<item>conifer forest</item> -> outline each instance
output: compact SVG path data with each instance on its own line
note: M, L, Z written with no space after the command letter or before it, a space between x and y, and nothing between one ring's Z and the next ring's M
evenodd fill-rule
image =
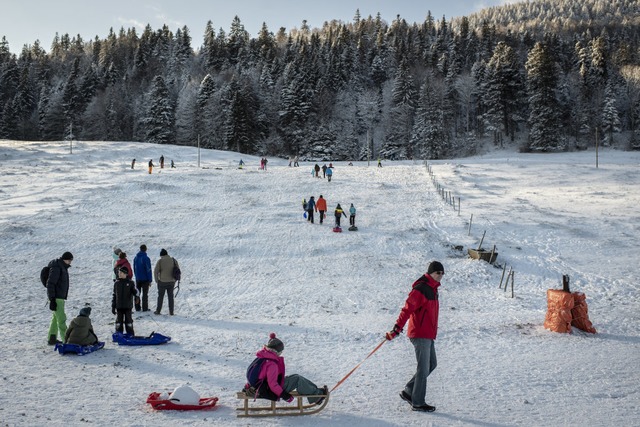
M5 36L0 41L0 138L19 140L92 140L131 141L196 146L257 155L289 157L297 154L302 160L439 159L474 154L481 143L515 144L523 151L540 152L581 150L597 144L624 149L640 149L640 0L539 0L486 9L463 18L436 17L426 10L424 22L408 23L401 17L361 16L357 9L351 22L332 21L311 29L304 20L297 29L270 28L266 22L253 39L236 16L228 29L214 28L210 20L203 29L176 28L145 28L95 29L108 35L90 40L63 33L54 34L50 46L38 40L13 52Z

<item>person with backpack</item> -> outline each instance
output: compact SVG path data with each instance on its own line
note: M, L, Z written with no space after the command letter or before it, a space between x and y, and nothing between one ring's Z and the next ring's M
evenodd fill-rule
M312 382L303 376L296 374L285 376L285 364L284 359L281 355L284 349L284 343L277 338L275 333L271 333L269 341L256 353L256 357L247 370L247 382L242 390L249 396L276 401L282 399L290 403L294 398L290 393L295 390L302 396L317 395L323 395L319 397L311 397L307 399L310 404L320 405L329 394L328 388L325 384L321 389Z
M65 335L65 343L75 344L83 346L96 344L98 340L89 317L91 313L91 307L83 307L80 311L78 316L71 321Z
M60 258L51 261L48 265L48 269L46 281L47 295L49 302L49 309L53 312L48 333L48 344L53 345L61 343L65 336L67 330L65 309L64 311L65 302L68 296L69 286L69 276L68 271L74 256L69 252L64 252ZM43 274L41 271L41 281ZM61 340L56 339L59 336Z
M307 203L307 215L308 213L307 220L314 224L314 210L316 210L316 204L314 198L314 196L310 196L310 198L308 202Z
M136 304L139 304L138 292L133 281L129 279L130 272L126 266L117 268L118 280L114 283L112 299L112 312L116 317L115 327L116 331L121 333L125 332L130 335L135 335L133 325L132 310L134 306L134 297Z
M141 295L141 299L142 305L136 303L135 310L144 312L149 311L148 304L148 292L150 285L153 280L153 274L150 259L147 254L147 249L146 245L142 244L139 251L134 258L133 264L136 281L136 287Z
M340 227L340 223L341 219L342 216L347 217L342 208L341 209L341 205L338 203L334 212L335 219L335 223L336 227Z
M174 275L174 271L181 268L175 258L169 256L167 251L163 248L160 252L160 258L157 262L154 269L154 278L157 284L158 292L157 306L154 314L161 314L165 292L168 296L169 314L174 316L174 292L175 284L177 279Z

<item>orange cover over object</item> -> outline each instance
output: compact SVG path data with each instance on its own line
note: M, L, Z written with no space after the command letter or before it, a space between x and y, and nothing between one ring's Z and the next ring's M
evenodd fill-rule
M571 310L572 318L571 325L577 328L590 333L596 333L596 331L588 317L588 307L586 301L586 294L579 292L573 292L572 294L574 301L574 305Z
M561 290L548 289L547 292L547 297L548 309L545 317L544 326L545 328L555 332L566 333L571 333L572 311L574 304L574 299L572 294Z

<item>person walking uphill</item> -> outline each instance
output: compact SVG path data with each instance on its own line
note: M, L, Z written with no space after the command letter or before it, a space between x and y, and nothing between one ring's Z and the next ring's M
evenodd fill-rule
M307 399L310 404L320 405L329 394L327 385L320 388L303 376L296 374L285 376L285 364L284 359L281 355L284 350L284 343L276 337L275 333L271 333L268 343L256 353L256 357L247 370L247 381L243 390L247 395L274 401L283 400L290 403L294 398L290 393L295 390L302 396L321 395L321 397L311 397ZM254 370L258 370L256 376Z
M327 209L326 198L325 200L321 194L319 198L316 203L316 208L320 215L320 224L322 224Z
M335 223L336 227L340 227L340 223L341 219L342 216L347 217L342 208L341 209L341 205L338 203L334 212L335 218Z
M69 276L68 271L74 256L69 252L64 252L60 258L51 261L48 265L49 269L49 273L46 284L47 291L47 295L49 302L49 308L52 312L52 317L48 333L48 345L54 345L63 341L67 330L65 308L65 302L68 296L69 286ZM60 340L56 339L59 335Z
M142 305L136 303L136 312L141 310L144 312L149 311L148 304L148 292L150 285L153 280L153 274L150 259L147 254L147 248L144 244L140 246L140 250L134 258L133 264L136 281L136 287L141 295L141 299Z
M117 269L118 279L114 283L112 301L112 313L116 315L115 327L117 332L123 333L123 331L131 335L135 335L133 325L132 310L134 306L134 297L136 304L139 304L138 292L133 281L128 278L129 272L128 268L123 266ZM124 322L124 331L123 329Z
M161 314L165 292L167 295L170 315L174 315L174 291L176 279L174 277L173 272L175 267L179 268L178 262L173 258L169 256L167 251L163 248L160 252L160 258L157 262L154 269L154 278L157 284L158 292L157 306L154 314Z
M432 261L426 273L413 283L412 288L392 330L386 333L387 340L391 340L401 333L405 324L409 322L407 335L414 347L417 361L417 371L400 394L401 398L412 405L412 411L433 412L437 408L426 403L425 399L427 384L427 378L437 365L434 343L437 334L439 309L438 290L442 278L445 273L443 265L437 261Z
M312 195L307 203L307 220L311 222L312 223L314 223L314 210L316 210L316 204L313 196Z

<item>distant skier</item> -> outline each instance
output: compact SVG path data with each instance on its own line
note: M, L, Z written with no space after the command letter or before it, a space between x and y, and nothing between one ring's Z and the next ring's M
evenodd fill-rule
M243 165L245 164L242 159L240 159L238 167L238 169L243 169Z
M381 160L382 159L378 158L378 167L381 168L382 168Z

